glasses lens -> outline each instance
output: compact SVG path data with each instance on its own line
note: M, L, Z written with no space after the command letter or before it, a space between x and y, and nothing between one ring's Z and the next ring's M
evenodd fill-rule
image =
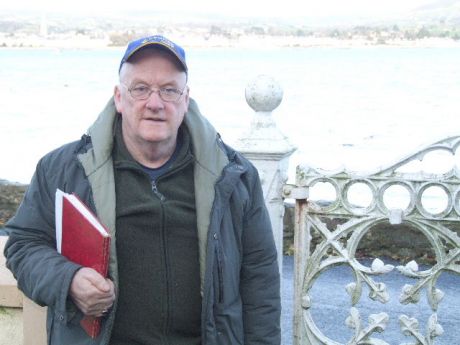
M183 93L184 92L174 88L162 88L156 91L147 86L143 85L138 85L128 90L133 98L139 100L144 100L148 99L152 92L157 92L162 100L168 102L177 102Z
M178 100L182 93L178 90L173 88L163 88L159 90L159 92L161 97L164 101L173 102Z
M138 86L131 89L130 92L133 98L141 100L142 99L147 99L150 93L150 89L148 87L142 86Z

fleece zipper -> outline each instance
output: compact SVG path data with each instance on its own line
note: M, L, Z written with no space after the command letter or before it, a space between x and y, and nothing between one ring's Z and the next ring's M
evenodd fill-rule
M160 176L155 180L151 180L151 189L154 196L159 200L161 209L161 219L160 240L161 240L165 269L164 277L165 287L167 294L165 309L165 313L163 329L163 334L168 335L170 331L172 298L172 292L170 274L171 265L169 259L167 238L166 233L165 221L166 216L165 203L167 199L165 195L161 193L158 187L162 180L176 173L178 173L193 161L193 156L190 156L178 165L173 167L171 170ZM166 338L161 342L166 344ZM149 178L150 178L147 173L143 172Z

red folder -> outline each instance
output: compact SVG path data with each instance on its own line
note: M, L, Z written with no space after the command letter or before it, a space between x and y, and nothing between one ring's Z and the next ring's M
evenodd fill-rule
M106 228L97 218L91 210L74 194L70 194L57 190L56 193L56 234L57 248L59 252L70 260L85 267L93 268L103 276L107 278L110 248L110 237L109 232ZM83 328L91 338L96 338L100 332L101 326L101 318L89 316L84 316L80 323Z

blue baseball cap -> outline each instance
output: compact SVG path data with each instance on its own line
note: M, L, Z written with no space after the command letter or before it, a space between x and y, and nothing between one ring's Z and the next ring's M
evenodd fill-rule
M134 40L129 43L122 59L120 63L119 70L120 71L123 64L129 60L134 54L142 49L149 47L162 49L172 54L178 61L183 68L183 70L188 74L188 69L186 63L185 52L183 48L171 41L165 37L160 35L150 36L141 38Z

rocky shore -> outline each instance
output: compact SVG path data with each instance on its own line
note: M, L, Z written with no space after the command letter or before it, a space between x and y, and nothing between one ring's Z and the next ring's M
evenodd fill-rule
M430 37L415 39L370 37L372 38L360 37L346 38L309 36L303 37L293 36L243 35L236 37L216 36L204 37L200 35L189 34L185 36L177 33L171 33L170 37L175 40L183 42L184 48L252 48L256 47L261 48L341 48L372 47L381 46L397 48L407 48L420 47L424 48L457 47L460 45L460 39L445 38L439 37ZM38 36L30 35L17 37L15 36L11 37L0 33L0 48L34 48L57 49L121 49L126 45L113 45L107 37L98 39L82 36L73 36L57 37L52 39L48 39Z
M22 200L24 194L26 189L27 189L27 185L24 185L15 183L11 183L5 180L0 179L0 235L5 224L15 213L17 208Z

